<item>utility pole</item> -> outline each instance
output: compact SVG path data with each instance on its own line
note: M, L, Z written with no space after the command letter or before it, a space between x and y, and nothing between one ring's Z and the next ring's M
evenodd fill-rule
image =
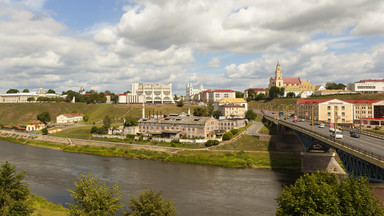
M314 107L312 103L311 112L312 118L311 116L312 124L312 131L314 131L314 126L313 117L314 117L313 113L313 109Z

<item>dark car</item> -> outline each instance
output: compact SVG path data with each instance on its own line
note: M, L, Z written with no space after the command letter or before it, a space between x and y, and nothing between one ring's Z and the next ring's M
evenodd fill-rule
M361 135L357 132L359 131L350 131L350 136L355 138L359 138L360 136Z

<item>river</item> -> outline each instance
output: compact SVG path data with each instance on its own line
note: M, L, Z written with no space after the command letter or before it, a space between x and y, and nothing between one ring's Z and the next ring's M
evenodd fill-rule
M30 146L8 142L0 140L0 162L9 161L17 166L18 171L26 170L25 181L29 184L31 192L42 196L52 202L65 205L71 201L70 193L66 190L75 188L73 182L78 180L78 176L91 172L95 176L111 185L117 183L121 191L125 192L124 203L127 204L129 196L140 192L148 188L162 192L164 198L175 202L180 215L232 215L274 215L276 207L275 197L282 191L282 186L293 182L297 176L297 173L259 169L236 169L197 165L169 163L147 160L140 160L112 157L108 157L71 153L50 149Z

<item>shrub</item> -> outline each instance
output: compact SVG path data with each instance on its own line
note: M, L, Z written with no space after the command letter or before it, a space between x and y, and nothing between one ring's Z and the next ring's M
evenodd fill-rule
M219 141L217 140L208 140L205 144L206 147L209 147L214 145L218 145L219 143Z
M230 130L233 135L235 135L240 131L237 129L232 129Z
M98 130L97 126L93 126L91 129L90 133L96 133Z
M227 132L225 133L224 133L222 138L223 140L223 141L232 139L233 138L233 134L231 132Z
M47 135L48 133L48 129L47 128L43 128L41 131L43 135Z

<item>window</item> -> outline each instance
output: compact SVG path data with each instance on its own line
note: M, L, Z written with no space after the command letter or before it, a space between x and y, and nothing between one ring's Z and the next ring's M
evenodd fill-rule
M342 116L345 116L345 112L342 112Z
M331 114L332 113L328 112L328 116L331 116Z
M331 110L331 107L329 106L327 106L327 110Z
M345 110L345 106L340 107L343 109L341 110Z
M345 123L345 119L342 119L342 123Z
M327 120L329 124L331 121L331 119L329 118Z
M363 108L362 106L362 109L366 109L365 105Z

